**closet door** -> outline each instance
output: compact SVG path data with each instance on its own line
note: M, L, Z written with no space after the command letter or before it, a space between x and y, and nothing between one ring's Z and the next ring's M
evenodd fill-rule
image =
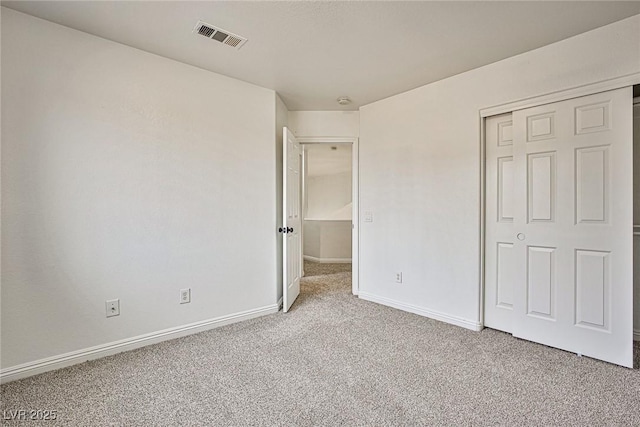
M632 258L632 88L626 88L513 112L514 213L513 218L513 335L525 339L625 366L632 367Z
M512 113L487 118L485 122L486 172L486 208L485 281L484 326L511 333L513 322L514 241L514 185L513 132Z

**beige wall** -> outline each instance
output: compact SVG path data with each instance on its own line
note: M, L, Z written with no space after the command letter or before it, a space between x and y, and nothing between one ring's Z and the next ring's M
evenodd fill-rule
M311 260L322 262L335 262L339 261L344 262L350 261L352 256L351 225L350 221L309 220L311 221L304 221L304 248L303 252L305 257L312 257Z

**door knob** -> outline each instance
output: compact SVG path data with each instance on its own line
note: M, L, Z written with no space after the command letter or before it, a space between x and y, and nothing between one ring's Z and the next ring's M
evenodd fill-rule
M295 230L291 227L288 227L286 230L287 233L290 233L294 231Z
M517 237L517 239L521 241L525 240L526 237L524 233L518 233L516 237Z

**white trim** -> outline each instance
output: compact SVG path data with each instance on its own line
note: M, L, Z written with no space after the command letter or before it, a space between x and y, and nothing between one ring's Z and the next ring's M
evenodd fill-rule
M480 227L479 252L480 256L479 275L479 282L480 286L478 292L479 303L477 312L480 329L484 328L484 311L485 289L485 255L486 209L486 162L485 119L480 115L480 133L481 137L480 144L480 210L479 223Z
M634 329L634 340L639 341L640 341L640 329Z
M360 245L359 228L359 148L359 139L354 137L352 148L352 262L352 295L359 295L359 249Z
M303 218L303 221L313 221L332 222L352 222L352 220L350 219L335 219L327 218L329 219L317 218Z
M299 143L304 144L352 144L359 139L356 137L328 137L306 136L295 136Z
M475 331L480 331L482 327L479 322L462 318L431 310L398 301L383 297L378 296L364 291L360 291L359 298L369 301L392 307L401 310L419 315L429 318Z
M317 263L352 263L352 259L350 258L320 258L307 255L303 255L305 260Z
M283 301L283 297L280 297L277 303L276 302L277 309L278 311L282 309Z
M359 138L355 137L329 137L307 136L298 136L297 139L300 144L352 144L352 225L352 295L359 295L359 248L360 244L359 229Z
M635 85L640 83L640 72L636 72L631 74L571 88L552 92L538 96L527 98L520 100L481 109L479 114L482 118L542 105L593 94Z
M0 383L4 383L73 365L157 343L168 340L201 332L218 327L278 312L280 308L274 304L189 324L117 341L42 359L7 368L0 370Z

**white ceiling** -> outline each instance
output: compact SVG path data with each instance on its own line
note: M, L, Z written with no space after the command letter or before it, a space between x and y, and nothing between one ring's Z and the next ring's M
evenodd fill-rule
M338 174L351 171L352 167L351 144L338 144L334 145L324 144L306 144L305 148L307 155L306 161L307 175L311 177L318 176Z
M357 110L359 106L453 75L543 46L640 13L640 2L574 2L516 2L336 1L242 2L236 1L158 2L140 1L72 2L62 1L1 1L4 6L169 58L275 90L279 93L290 110ZM191 33L198 19L248 38L247 44L238 50ZM354 102L346 107L338 106L336 97L349 95Z

